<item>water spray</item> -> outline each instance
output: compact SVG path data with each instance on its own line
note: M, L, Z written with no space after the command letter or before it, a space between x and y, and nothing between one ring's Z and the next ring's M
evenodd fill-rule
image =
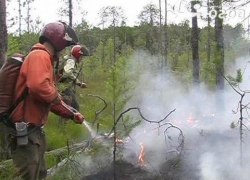
M88 130L92 138L94 138L96 135L96 133L91 127L88 123L89 122L84 121L83 124Z
M96 135L96 133L86 121L84 120L82 124L87 128L92 138L94 138ZM72 107L68 105L62 101L61 100L62 105L68 110L72 112L73 114L78 113L78 111Z

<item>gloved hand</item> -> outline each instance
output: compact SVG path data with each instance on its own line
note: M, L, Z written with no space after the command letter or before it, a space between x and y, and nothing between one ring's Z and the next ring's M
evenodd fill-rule
M74 119L73 119L75 123L80 124L82 124L85 119L83 115L81 113L77 112L78 113L74 113Z
M87 87L86 83L81 83L80 87L83 88L87 88Z

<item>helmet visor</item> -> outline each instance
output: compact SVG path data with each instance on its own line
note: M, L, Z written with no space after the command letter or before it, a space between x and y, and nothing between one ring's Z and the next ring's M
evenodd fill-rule
M65 39L67 42L67 46L75 45L79 43L78 37L77 36L75 32L70 26L66 25L65 24L65 28L66 32L65 35Z
M90 56L90 54L88 48L87 48L84 46L82 46L80 52L81 55L86 56Z

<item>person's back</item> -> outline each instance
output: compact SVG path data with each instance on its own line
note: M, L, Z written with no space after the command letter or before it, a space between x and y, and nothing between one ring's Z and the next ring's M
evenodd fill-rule
M31 51L26 58L22 66L16 87L16 99L20 98L27 90L29 95L25 100L25 107L24 105L24 101L21 103L19 105L13 113L12 116L12 120L15 122L19 122L23 120L23 119L28 120L30 124L37 126L41 126L45 124L48 114L51 102L57 98L58 93L54 85L53 74L53 62L54 64L53 58L48 51L44 45L39 43L34 45Z
M11 119L16 128L17 129L10 129L9 133L12 159L17 171L17 175L24 179L34 180L38 179L42 179L46 177L47 172L45 164L44 155L46 148L45 134L43 128L47 121L49 110L63 117L73 119L76 123L80 124L84 121L84 117L80 113L63 103L60 94L59 94L55 85L53 64L58 60L58 53L66 47L77 43L78 41L74 30L65 24L60 22L48 24L44 27L39 38L39 43L34 46L31 51L25 59L20 71L15 90L15 98L16 100L26 94L22 102L20 102L12 114ZM21 126L21 132L26 134L18 135L19 131Z

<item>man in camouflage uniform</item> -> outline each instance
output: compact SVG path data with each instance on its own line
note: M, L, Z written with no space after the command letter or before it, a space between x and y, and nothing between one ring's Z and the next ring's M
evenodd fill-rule
M59 89L62 94L63 97L65 102L69 105L70 105L77 110L79 110L79 105L76 99L75 92L75 85L76 85L82 88L86 88L87 86L85 83L80 80L79 81L79 76L81 69L81 67L78 71L78 66L84 56L89 56L89 54L88 49L84 46L80 45L76 45L72 47L71 52L71 56L70 58L66 58L66 61L63 66L62 70L61 75L58 81L59 83Z

